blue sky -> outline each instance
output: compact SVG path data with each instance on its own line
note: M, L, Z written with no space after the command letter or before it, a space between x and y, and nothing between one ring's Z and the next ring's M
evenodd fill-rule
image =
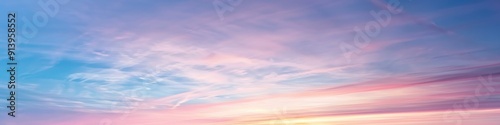
M212 0L134 1L91 1L71 0L56 2L58 10L52 16L48 16L46 25L36 25L34 16L48 13L36 2L22 0L4 2L0 7L2 13L15 12L19 15L18 68L18 107L19 117L13 119L5 115L0 116L0 123L8 125L41 124L62 125L76 122L80 124L97 124L108 120L116 124L218 124L264 124L274 120L271 109L289 107L289 121L295 124L313 124L317 125L337 123L356 124L372 123L380 124L388 122L396 124L443 124L451 119L438 119L456 104L472 95L478 79L491 76L492 87L500 90L498 84L499 58L500 2L493 0L399 0L395 1L373 0L345 0L285 1L243 0L239 5L231 5L224 1L232 9L219 16ZM480 101L481 106L469 111L477 117L459 118L463 123L488 125L499 122L491 117L500 114L498 92L493 90L488 99ZM380 27L379 32L370 37L364 46L357 43L356 26L366 33L366 27L372 22ZM389 13L390 17L385 27L372 15L371 11L379 13ZM392 2L398 2L402 12L392 14L388 6ZM30 37L26 21L33 23L37 33ZM400 116L408 117L409 121L399 120L385 120ZM1 87L1 98L7 98L7 88ZM353 46L355 51L345 51L342 45ZM0 82L6 83L8 76L4 73ZM397 108L384 110L387 105L392 105ZM1 62L7 62L6 58L0 58ZM0 20L6 20L6 16L1 16ZM7 29L6 25L1 25L1 29ZM123 119L123 114L131 115ZM398 99L405 101L386 101ZM351 119L359 119L352 123ZM416 120L426 118L431 120Z

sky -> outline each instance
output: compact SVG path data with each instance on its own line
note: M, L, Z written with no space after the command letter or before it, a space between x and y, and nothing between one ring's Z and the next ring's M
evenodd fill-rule
M144 0L100 1L66 0L0 1L1 20L0 29L7 29L7 13L16 12L17 27L16 58L18 63L16 80L16 118L7 115L9 102L8 72L0 73L1 110L0 125L367 125L497 125L500 121L500 13L500 2L495 0L275 0ZM8 54L4 53L0 60L3 70L7 70ZM7 30L0 30L0 39L7 40ZM7 41L0 48L7 51Z

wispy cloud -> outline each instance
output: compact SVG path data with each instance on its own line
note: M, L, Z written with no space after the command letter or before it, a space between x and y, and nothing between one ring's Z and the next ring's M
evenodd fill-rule
M494 22L499 19L494 1L454 1L440 2L418 1L399 1L404 8L403 13L391 15L391 20L377 37L372 37L370 44L360 50L350 64L345 61L343 50L339 49L340 43L353 41L356 33L353 28L362 26L368 22L376 20L369 12L386 9L387 1L352 1L344 0L334 1L320 0L316 1L245 1L221 21L213 8L212 1L129 1L120 3L104 1L98 3L86 1L71 1L51 23L47 28L59 32L40 32L39 36L24 44L22 59L26 60L23 76L27 83L22 91L30 94L26 100L37 104L22 104L31 108L42 106L56 112L56 116L65 116L64 119L42 119L36 124L121 124L162 125L166 124L187 125L212 124L222 125L249 124L255 125L276 124L304 125L341 124L452 124L459 119L462 123L490 125L498 122L492 117L499 114L498 85L499 66L498 43L495 34L498 29ZM456 105L476 95L476 87L483 85L478 77L491 74L489 87L496 89L488 95L481 95L477 108L468 110L468 118L457 113ZM47 110L37 110L26 115L32 117ZM35 124L27 120L18 124ZM275 110L286 110L279 113Z

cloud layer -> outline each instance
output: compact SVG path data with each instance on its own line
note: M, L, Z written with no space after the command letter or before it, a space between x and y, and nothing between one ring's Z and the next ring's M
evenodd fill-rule
M494 118L500 114L499 81L500 61L498 37L498 2L490 0L478 1L415 1L407 0L385 1L381 0L363 1L340 0L336 1L319 0L315 1L251 1L245 0L222 15L225 20L221 20L212 1L130 1L118 3L110 1L71 1L61 6L58 15L52 18L46 26L41 28L38 35L23 42L21 60L25 63L20 76L24 82L19 93L25 93L20 101L22 116L16 120L1 118L2 124L11 125L37 124L64 125L68 124L133 125L270 125L274 124L295 125L354 125L358 124L409 125L477 124L492 125L500 122ZM361 47L357 26L369 37L369 42ZM384 26L371 12L390 14ZM21 11L27 15L42 11L41 7L35 7ZM370 28L374 24L381 26L376 35L369 34ZM391 13L390 4L400 7L401 13ZM344 44L355 50L347 59ZM37 117L49 112L51 116Z

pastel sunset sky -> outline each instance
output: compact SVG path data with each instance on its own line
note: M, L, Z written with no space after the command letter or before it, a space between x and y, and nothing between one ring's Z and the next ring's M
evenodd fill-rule
M7 12L16 12L18 23L17 59L18 63L16 97L16 118L7 115L8 72L0 73L0 88L1 106L0 125L499 125L500 119L500 1L494 0L168 0L90 0L11 0L1 1L0 38L5 42ZM7 54L3 53L0 59L2 70L6 70ZM6 41L0 48L7 51Z

